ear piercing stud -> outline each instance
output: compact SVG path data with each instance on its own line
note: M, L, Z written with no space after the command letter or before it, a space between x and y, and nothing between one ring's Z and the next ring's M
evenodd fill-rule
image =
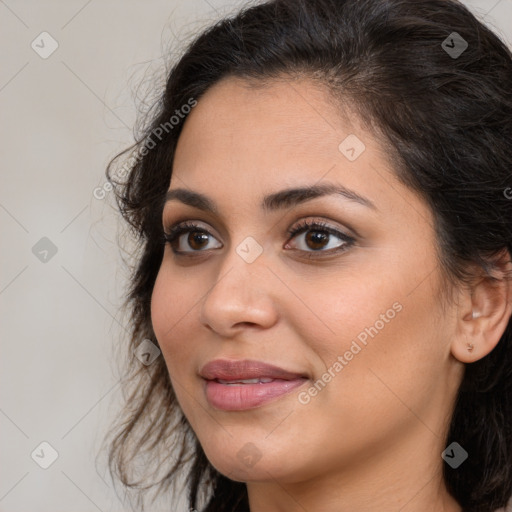
M474 350L474 346L473 344L468 342L466 344L468 352L472 352ZM472 319L477 318L481 316L481 313L477 311L472 311Z

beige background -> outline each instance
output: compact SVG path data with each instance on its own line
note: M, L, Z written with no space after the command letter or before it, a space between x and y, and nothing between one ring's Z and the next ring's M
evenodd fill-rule
M107 425L121 400L112 352L126 324L118 313L126 277L117 243L117 215L108 191L104 199L97 199L93 190L104 185L104 169L109 159L131 142L136 113L134 96L140 83L155 84L168 51L177 51L196 31L244 2L217 0L72 0L0 0L0 41L4 49L0 68L1 150L0 196L1 255L0 278L1 336L0 401L0 512L109 512L129 510L112 488L102 456L97 454ZM465 3L512 42L512 0L469 0ZM151 507L151 512L188 510L184 505L168 499L167 504ZM41 33L47 31L58 44L57 50L44 60L30 45L35 40L39 52L50 50L52 41ZM43 462L50 460L51 450L39 443L46 441L58 452L58 457L48 469L42 469L31 457ZM49 253L41 238L47 237L57 250L56 254ZM142 100L147 90L143 86L137 93Z

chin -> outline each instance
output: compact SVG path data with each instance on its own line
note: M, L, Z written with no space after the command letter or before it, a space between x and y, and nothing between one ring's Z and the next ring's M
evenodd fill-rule
M307 461L307 454L303 460L297 460L290 456L294 452L290 450L279 450L278 444L270 447L268 443L260 448L250 441L244 442L239 441L240 437L229 447L222 447L215 445L211 450L207 449L204 450L209 461L219 473L234 481L243 482L262 482L278 480L283 483L294 483L302 481L311 472L311 466Z
M208 459L215 469L223 475L232 480L241 482L252 481L264 481L272 479L273 472L271 467L269 467L269 461L265 461L263 456L260 458L256 457L252 458L247 455L242 455L243 451L241 452L218 454L211 455L206 451Z

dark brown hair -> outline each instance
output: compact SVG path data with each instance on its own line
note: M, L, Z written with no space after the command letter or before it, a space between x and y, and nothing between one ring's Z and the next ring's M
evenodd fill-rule
M504 43L457 0L275 0L250 6L208 28L193 41L169 73L166 85L143 135L133 147L128 176L122 181L111 163L106 173L115 187L118 204L139 245L127 300L131 315L131 334L126 346L130 354L146 337L158 346L150 318L150 299L164 250L161 216L164 198L170 182L175 148L189 109L183 107L199 100L208 88L225 77L236 76L258 84L282 77L308 77L324 85L336 98L350 100L359 115L392 150L399 178L428 202L435 217L442 267L456 281L464 280L468 262L491 272L493 255L512 250L512 55ZM110 469L125 485L136 489L155 484L161 491L186 471L190 507L198 508L201 500L206 501L203 511L228 512L249 510L245 484L229 480L212 468L178 404L162 356L147 367L132 357L126 375L126 406L110 446ZM470 455L456 471L444 464L444 478L449 491L467 512L488 512L505 505L512 493L512 327L510 321L497 347L484 358L467 366L458 395L445 446L456 440ZM132 477L137 460L159 460L162 477L149 484L145 477L138 480ZM468 45L459 55L450 52L456 32Z

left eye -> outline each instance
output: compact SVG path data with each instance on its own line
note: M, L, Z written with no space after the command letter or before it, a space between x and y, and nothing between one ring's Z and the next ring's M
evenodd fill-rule
M304 252L312 253L319 252L333 254L347 249L356 242L352 237L322 222L305 222L288 231L288 234L292 239L297 237L302 242L297 249ZM213 249L222 247L222 243L212 247L208 247L210 239L216 240L206 229L196 224L190 223L182 223L170 229L168 233L164 233L165 240L171 247L173 251L176 255L198 252L203 252L208 249ZM187 243L192 250L184 250L180 247L182 243ZM338 238L338 243L332 240L333 237ZM289 241L284 248L290 248ZM301 239L298 235L303 235L307 235Z
M289 235L293 238L297 237L300 242L298 249L308 252L320 252L335 253L346 249L353 244L355 240L351 237L328 225L322 222L308 222L306 221L289 231ZM338 238L339 242L332 241L333 236ZM306 235L300 237L297 235ZM285 247L289 247L288 243Z

